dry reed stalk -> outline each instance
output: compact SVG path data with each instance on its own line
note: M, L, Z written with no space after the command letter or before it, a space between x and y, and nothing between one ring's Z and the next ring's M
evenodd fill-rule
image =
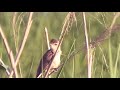
M16 11L13 16L12 26L13 30L13 34L15 43L15 47L17 47L16 38L17 40L16 35L16 31L15 33L16 27L15 28L16 25L15 24L17 13ZM17 53L17 48L16 51Z
M92 78L92 66L94 58L94 53L95 55L94 50L96 48L92 48L90 45L89 48L89 60L88 71L89 69L88 74L88 78ZM88 57L87 53L86 56Z
M49 41L48 32L47 28L45 26L45 32L47 45L48 47L48 51L50 48Z
M24 36L19 49L15 59L15 67L16 67L19 61L19 59L21 55L25 45L27 38L29 34L32 22L32 18L33 12L30 12L30 13L27 25L24 35ZM14 73L12 69L10 76L11 78L13 74Z
M18 78L18 76L17 69L15 65L15 61L12 50L10 48L6 38L0 25L0 33L4 43L4 45L6 49L8 55L11 62L12 68L15 73L15 77Z
M88 78L91 78L92 76L92 69L93 57L93 51L90 47L89 56L89 63L88 70L89 68Z
M55 53L54 57L52 59L52 61L51 61L49 66L44 76L44 78L46 78L50 75L48 73L51 68L51 65L53 61L57 51L58 51L58 49L61 45L63 41L64 37L66 33L72 25L73 21L74 21L74 17L75 13L73 12L69 12L66 17L64 23L61 33L60 37L59 38L60 42Z
M88 68L88 78L91 78L91 68L90 61L91 63L90 59L91 61L90 57L89 53L90 55L89 48L90 50L89 45L88 34L87 30L86 19L85 12L82 12L83 20L84 29L85 37L86 44L87 52L87 56Z

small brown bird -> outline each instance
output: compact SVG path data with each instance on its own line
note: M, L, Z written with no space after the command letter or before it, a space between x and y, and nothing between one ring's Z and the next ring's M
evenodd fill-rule
M58 68L59 64L60 66L60 62L61 50L59 46L58 50L57 49L57 48L59 44L59 40L53 39L50 41L50 50L46 50L48 51L45 53L40 61L40 63L38 67L36 77L38 77L42 72L47 70L50 64L52 59L53 59L53 56L54 58L54 60L53 61L51 67L50 72L47 72L50 74L54 69ZM55 54L55 51L56 53L56 54L56 55ZM55 56L56 57L54 57L54 54ZM56 51L56 49L57 51L57 53Z

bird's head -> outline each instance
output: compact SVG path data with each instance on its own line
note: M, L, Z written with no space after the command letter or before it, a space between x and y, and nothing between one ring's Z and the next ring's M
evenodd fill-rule
M50 42L50 48L54 51L52 52L56 52L57 48L59 44L59 40L55 39L52 39ZM60 46L58 50L59 52L60 48Z

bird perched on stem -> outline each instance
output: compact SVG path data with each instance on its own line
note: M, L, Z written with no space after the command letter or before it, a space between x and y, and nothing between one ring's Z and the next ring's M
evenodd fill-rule
M59 43L59 40L53 39L50 41L50 49L48 50L47 51L43 56L41 60L40 59L40 63L38 67L36 77L42 76L40 75L44 73L43 72L47 70L52 60L53 59L54 59L51 65L50 71L48 72L50 75L51 72L59 67L60 63L61 50L59 46L59 48L58 47ZM57 49L57 48L59 49L57 50ZM56 50L58 51L56 52L56 51ZM56 53L55 55L55 51Z

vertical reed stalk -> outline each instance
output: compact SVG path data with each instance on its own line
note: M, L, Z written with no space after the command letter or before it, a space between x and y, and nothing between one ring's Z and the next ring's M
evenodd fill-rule
M89 46L88 35L87 30L86 19L85 12L82 12L83 20L84 30L85 34L85 38L87 51L87 56L88 68L88 78L91 78L91 70L90 59L89 50Z
M48 47L48 51L50 48L49 41L48 32L47 28L45 26L45 32L47 45Z

